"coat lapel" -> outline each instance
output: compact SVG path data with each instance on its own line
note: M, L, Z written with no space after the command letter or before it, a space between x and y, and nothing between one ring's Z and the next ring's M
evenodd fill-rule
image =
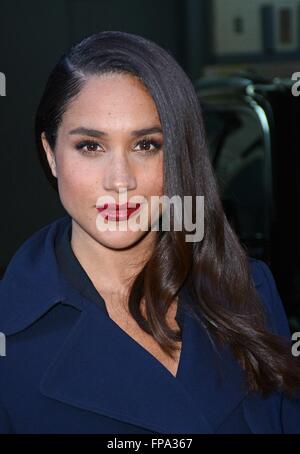
M245 385L243 374L236 360L228 348L214 346L205 330L188 311L184 320L182 350L177 376L175 377L155 358L126 333L98 307L74 292L72 300L80 298L77 305L84 307L89 304L89 310L83 310L79 319L42 379L40 389L43 395L74 406L145 428L158 433L214 433L220 425L239 404L248 392ZM185 289L184 296L188 297Z
M139 426L160 433L212 433L212 428L202 411L196 405L193 397L179 378L175 378L165 367L126 333L100 309L95 304L92 310L84 311L70 333L67 340L58 353L46 372L40 384L40 391L46 396L77 407ZM189 353L191 339L188 335L185 355ZM82 298L82 305L91 303Z
M209 335L194 317L189 317L187 324L188 328L186 334L186 340L187 350L181 365L181 374L180 378L185 385L188 393L198 403L198 407L205 415L205 417L215 432L218 428L234 410L245 397L248 393L243 372L235 358L228 347L224 346L214 345Z

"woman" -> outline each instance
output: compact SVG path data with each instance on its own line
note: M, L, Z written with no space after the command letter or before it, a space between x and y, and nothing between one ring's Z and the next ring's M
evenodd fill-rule
M1 282L1 330L6 335L6 355L0 361L0 432L8 433L300 433L300 363L291 355L290 334L282 303L269 267L262 261L248 257L224 215L206 145L201 112L192 83L170 54L149 40L128 33L108 31L90 36L74 46L58 61L49 78L36 115L36 139L42 163L56 189L67 214L39 230L22 245L12 259ZM161 227L167 204L155 204L152 212L146 209L154 199L163 195L169 198L191 196L194 209L197 196L204 196L204 237L197 241L186 241L187 228L175 229L173 217L170 230ZM140 197L140 205L125 206L121 200L123 195ZM142 228L131 228L140 219Z

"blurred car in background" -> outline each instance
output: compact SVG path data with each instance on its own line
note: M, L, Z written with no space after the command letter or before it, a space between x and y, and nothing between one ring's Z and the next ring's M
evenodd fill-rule
M263 260L271 267L293 331L300 331L300 162L299 138L300 126L297 121L300 117L300 98L293 96L292 87L294 81L279 79L267 80L251 74L224 77L204 78L195 81L194 85L202 107L207 134L211 159L219 186L225 213L227 217L250 256Z

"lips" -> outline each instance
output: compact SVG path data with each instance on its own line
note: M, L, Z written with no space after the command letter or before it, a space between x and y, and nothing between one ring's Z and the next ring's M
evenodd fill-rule
M98 207L96 207L99 213L107 220L126 220L134 213L139 210L141 204L137 203L132 206L133 205L128 203L120 205L116 204L113 205L111 204L106 203Z

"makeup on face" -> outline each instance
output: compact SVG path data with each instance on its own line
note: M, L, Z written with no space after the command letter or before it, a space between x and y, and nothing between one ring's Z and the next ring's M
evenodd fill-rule
M129 219L129 218L133 213L137 213L140 209L141 204L139 203L134 204L130 203L122 204L123 205L115 204L110 204L106 203L101 206L97 207L96 207L99 213L107 220L111 220L120 221Z

